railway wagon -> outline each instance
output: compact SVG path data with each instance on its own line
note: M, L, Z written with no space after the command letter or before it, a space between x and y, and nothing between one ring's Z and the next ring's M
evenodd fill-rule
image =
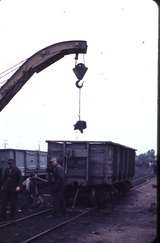
M130 187L133 176L134 178L135 168L135 149L119 144L113 142L107 141L71 141L53 140L51 141L46 141L48 144L48 160L52 157L57 157L62 163L64 167L65 171L66 185L69 191L76 187L83 189L85 188L86 194L91 196L91 198L96 195L96 199L100 198L104 201L106 197L111 197L111 195L117 191L124 191Z
M24 177L28 176L31 172L35 172L39 174L40 175L46 175L47 161L47 152L34 150L30 150L12 149L0 149L0 171L2 174L2 170L8 166L7 162L9 158L10 159L15 159L16 163L16 166L21 170L22 174Z

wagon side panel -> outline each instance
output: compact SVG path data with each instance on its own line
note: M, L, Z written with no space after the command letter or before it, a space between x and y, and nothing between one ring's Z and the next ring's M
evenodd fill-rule
M38 154L37 158L38 156L38 173L41 174L46 174L47 164L47 152L39 151L37 152Z
M15 151L15 158L17 167L21 170L22 174L23 177L25 174L25 152L24 151L16 150Z
M37 152L35 151L26 150L25 153L25 170L27 174L34 171L38 171L38 163Z

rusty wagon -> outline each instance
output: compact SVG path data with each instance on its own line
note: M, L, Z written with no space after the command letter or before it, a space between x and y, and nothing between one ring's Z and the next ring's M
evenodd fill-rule
M39 174L44 176L46 175L47 161L47 152L43 151L32 150L14 149L0 149L0 171L2 174L2 170L8 166L8 162L7 164L8 159L13 159L16 161L16 165L21 171L23 176L25 177L29 175L30 173L35 172Z
M46 141L48 144L48 160L52 157L57 157L61 162L64 167L66 182L66 194L69 195L72 200L73 205L81 198L91 203L95 202L99 204L103 204L107 199L113 196L116 192L121 193L125 192L131 186L132 178L134 177L135 167L135 149L119 144L113 142L107 141L71 141L54 140L50 141Z

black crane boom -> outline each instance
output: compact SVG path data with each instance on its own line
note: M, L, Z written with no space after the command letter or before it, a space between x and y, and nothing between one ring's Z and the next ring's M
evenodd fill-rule
M50 65L62 58L66 55L71 54L75 54L77 55L82 53L82 54L87 52L87 43L86 41L78 40L73 40L75 41L70 41L60 42L53 45L47 47L39 51L27 59L19 68L6 82L0 89L0 111L4 110L3 109L17 93L30 78L35 72L37 73L41 71Z

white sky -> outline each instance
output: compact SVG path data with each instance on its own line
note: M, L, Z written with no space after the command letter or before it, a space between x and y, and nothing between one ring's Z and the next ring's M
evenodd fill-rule
M6 141L9 148L38 149L38 143L41 150L47 150L46 140L70 139L83 140L103 140L115 142L137 149L137 153L145 152L150 149L156 149L157 135L157 67L158 45L158 6L151 0L98 0L91 1L83 0L79 1L73 0L0 0L0 72L29 57L38 51L48 46L59 42L73 40L86 40L88 44L88 50L85 56L85 64L89 68L84 78L85 83L82 89L82 96L81 119L87 121L87 127L82 134L72 128L78 119L78 90L75 85L77 79L72 70L75 64L74 55L68 55L31 78L0 114L0 148L4 147ZM81 54L79 62L83 60Z

